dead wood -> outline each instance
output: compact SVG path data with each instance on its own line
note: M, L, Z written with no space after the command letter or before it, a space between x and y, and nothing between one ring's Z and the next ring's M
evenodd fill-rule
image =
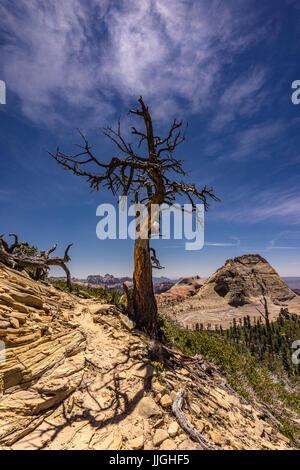
M182 409L184 396L184 390L180 388L172 405L172 410L177 419L178 422L183 429L195 440L199 442L202 447L206 450L212 450L212 448L207 441L202 435L192 424L187 417Z
M69 244L66 249L63 257L50 257L49 255L54 252L57 247L57 243L47 251L42 251L33 256L29 256L25 249L29 247L28 243L18 241L18 237L14 234L9 234L15 239L13 244L9 245L3 238L3 235L0 236L0 262L14 269L36 268L36 278L39 279L46 274L50 266L59 266L64 270L67 280L67 285L70 291L72 290L71 283L71 275L66 263L70 261L69 250L73 244Z

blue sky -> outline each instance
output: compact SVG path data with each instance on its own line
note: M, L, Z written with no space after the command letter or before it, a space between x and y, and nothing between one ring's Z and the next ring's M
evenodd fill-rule
M71 269L74 276L109 272L116 275L132 274L132 241L101 241L96 238L96 207L102 202L113 202L113 198L108 192L91 193L84 181L64 171L46 154L59 146L68 153L78 140L75 128L80 127L88 136L98 156L107 161L116 150L98 130L104 125L114 123L121 116L124 131L130 126L127 110L135 105L141 94L152 112L156 127L161 135L175 116L189 120L188 140L178 151L178 157L184 158L186 170L192 170L188 179L200 185L213 185L222 203L213 203L205 221L205 247L199 251L184 251L184 241L154 241L161 263L167 269L157 273L172 277L195 274L209 275L229 258L246 253L260 253L283 275L300 276L300 107L291 103L292 81L300 79L300 4L298 0L222 0L181 1L143 0L111 1L102 0L24 1L13 2L2 0L0 7L0 77L7 85L7 105L0 105L0 204L1 232L16 232L23 239L45 249L59 241L60 253L68 242L73 242Z

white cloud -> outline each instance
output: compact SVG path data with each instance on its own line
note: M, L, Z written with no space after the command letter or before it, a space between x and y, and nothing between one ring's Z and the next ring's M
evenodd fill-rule
M232 221L239 223L253 224L269 221L295 226L300 225L300 197L298 187L291 187L289 189L283 190L279 188L273 188L261 191L255 190L248 187L247 192L248 195L234 201L230 209L222 209L217 212L216 218L221 220Z
M260 158L271 157L271 148L273 149L274 144L278 142L283 134L287 127L287 123L276 120L278 121L266 122L235 133L232 142L232 151L218 159L244 160L250 158Z
M235 237L231 237L231 238L237 241L234 243L215 242L205 242L204 245L206 246L223 247L227 247L240 246L240 239L239 239Z
M219 2L215 0L187 2L179 0L168 2L161 0L129 0L117 2L94 0L83 1L77 0L50 0L46 3L41 0L21 0L13 4L8 0L3 0L0 6L0 26L4 33L5 44L0 48L3 62L3 74L9 90L14 91L20 99L23 113L35 122L47 125L60 124L81 124L83 116L85 125L106 120L116 111L116 98L120 98L126 105L140 94L155 108L157 117L183 110L182 98L189 113L214 105L215 95L225 65L234 62L236 56L264 36L266 30L255 27L257 18L245 2L242 9L237 7L235 1ZM258 71L246 84L235 82L232 89L222 95L223 106L234 94L239 102L259 89L264 79L263 72Z
M266 71L262 68L257 67L246 75L242 75L228 86L221 97L218 106L218 111L211 125L212 129L217 130L222 129L225 125L229 124L239 116L252 115L259 110L265 98L266 92L261 92L261 89L266 81Z

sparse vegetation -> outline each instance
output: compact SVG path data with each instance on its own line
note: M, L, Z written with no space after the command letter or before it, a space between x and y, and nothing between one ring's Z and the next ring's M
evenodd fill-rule
M123 293L119 290L115 290L111 291L103 288L94 288L82 285L75 283L71 283L72 290L75 294L81 291L85 292L91 296L99 298L103 300L108 303L121 307L123 304ZM66 281L62 280L51 280L51 284L61 290L68 291L68 286Z
M300 328L299 319L283 310L277 321L272 324L273 340L274 345L280 345L278 338L282 337L285 345L281 348L276 346L273 363L267 357L267 345L262 342L259 349L255 349L255 344L259 344L259 337L265 334L264 325L259 325L259 334L254 335L258 330L258 326L240 325L234 325L230 330L224 331L190 330L182 329L161 319L162 327L167 339L174 340L177 347L184 353L189 355L202 354L204 358L213 362L226 373L228 383L241 395L250 402L257 398L265 403L269 410L281 424L281 432L294 441L298 436L299 430L296 426L293 417L300 417L299 366L291 364L294 367L286 366L292 362L287 360L286 349L293 340L299 338ZM292 350L288 350L291 357Z

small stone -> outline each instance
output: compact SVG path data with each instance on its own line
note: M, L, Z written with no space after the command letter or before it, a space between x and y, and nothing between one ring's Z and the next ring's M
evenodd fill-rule
M176 443L170 439L168 439L164 441L160 447L160 450L176 450L177 448Z
M153 388L156 393L160 393L164 391L164 387L157 381L155 381L152 386L153 386Z
M200 415L201 411L201 410L198 404L196 403L191 403L191 409L194 414L199 415Z
M177 435L179 428L178 423L175 421L171 423L168 429L168 434L169 432L170 437L175 437Z
M10 323L13 328L18 329L20 325L19 326L19 322L18 319L17 319L13 317L11 318L10 319Z
M264 442L263 445L263 447L269 450L277 450L277 448L272 444L268 442Z
M163 425L164 423L164 419L162 418L158 420L157 420L152 427L155 429Z
M144 445L144 437L145 436L141 435L137 437L128 442L128 447L129 445L130 450L140 450Z
M171 395L165 394L160 400L160 402L162 406L162 407L167 408L172 406L173 402L170 396Z
M127 378L127 375L125 371L121 371L118 375L118 378L121 380L123 380Z
M192 442L187 439L180 443L178 449L181 450L194 450L199 449L200 446L195 443Z
M198 431L201 433L204 431L205 425L204 423L199 420L196 420L195 423L195 425Z
M156 403L158 403L162 397L161 393L158 393L155 397L154 399Z
M135 327L135 323L127 316L121 313L119 314L119 318L124 327L130 331L132 331Z
M216 431L210 431L209 434L211 440L217 445L221 446L225 444L226 443L226 439L220 434Z
M29 313L29 311L28 307L23 304L16 302L12 304L13 308L19 312L24 313Z
M169 436L166 430L160 429L158 429L155 433L155 434L153 438L153 442L154 446L158 446L164 442L165 440L169 438Z
M230 444L229 444L232 449L235 450L242 450L244 449L243 445L239 442L234 440L230 440Z
M157 405L152 398L148 397L143 397L140 401L138 405L137 410L140 416L144 418L149 418L153 416L161 416L161 411Z

